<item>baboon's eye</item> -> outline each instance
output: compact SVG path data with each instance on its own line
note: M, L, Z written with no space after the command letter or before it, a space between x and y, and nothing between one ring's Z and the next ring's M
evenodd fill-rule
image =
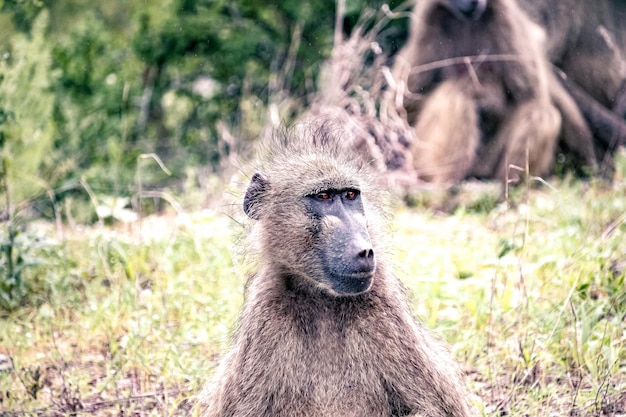
M344 195L346 199L351 200L352 200L356 199L359 193L357 190L347 190Z
M315 198L319 200L330 200L332 197L330 193L326 192L320 192L316 194L315 193Z

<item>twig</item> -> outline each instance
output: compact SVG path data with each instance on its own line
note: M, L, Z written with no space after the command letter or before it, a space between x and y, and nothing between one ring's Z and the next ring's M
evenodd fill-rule
M525 58L520 55L512 54L495 54L491 55L479 54L481 55L454 57L415 66L410 69L409 74L411 75L459 64L491 62L512 62L527 61L531 58Z
M489 311L487 329L487 335L486 348L488 353L491 347L493 342L492 337L494 329L493 328L493 319L495 299L497 274L497 269L495 269L493 275L491 282L491 291L489 305ZM497 371L495 370L494 363L491 359L491 355L487 354L488 361L491 369L492 376L495 376ZM491 390L492 397L491 400L493 403L494 399L493 395L495 390Z
M147 197L155 197L162 198L170 203L179 214L182 210L179 205L175 202L173 198L168 195L166 198L164 195L166 193L156 194L158 192L143 192L143 188L141 166L141 160L147 159L151 159L155 161L164 173L170 176L172 175L171 171L167 168L158 155L154 153L145 153L147 154L142 154L137 157L136 179L137 183L137 205L136 209L138 213L140 240L141 238L143 217L142 212L141 199Z
M87 193L94 207L100 225L103 225L103 219L97 209L98 207L98 200L95 194L87 182L86 178L83 175L80 180L80 183L83 188Z
M602 404L605 400L608 395L609 388L610 384L608 383L610 379L610 367L607 360L607 366L605 374L600 382L600 386L596 393L595 399L595 403L596 411L599 412L598 408L598 404ZM602 336L600 340L602 345L603 344L608 333L609 320L607 316L605 319L605 325ZM612 301L605 315L608 316L611 311L615 306L618 296L613 296ZM600 359L601 355L599 354L596 359L596 369L600 370ZM599 401L600 392L603 394L602 400Z
M574 319L574 342L575 346L574 346L576 354L575 353L576 359L575 357L577 367L580 368L581 364L581 360L580 355L578 343L578 333L577 329L578 325L578 318L572 301L570 297L569 303ZM580 379L576 385L571 407L574 409L576 405L577 397L579 393L582 382L582 376L581 374Z
M336 0L336 12L334 32L334 49L339 47L343 40L343 23L345 15L345 0Z
M182 391L179 389L171 389L158 392L152 392L148 393L129 396L126 398L112 400L102 401L84 405L84 411L93 412L105 408L109 408L114 406L123 404L127 404L134 401L157 397L161 395L177 395Z
M139 136L143 135L147 125L150 113L150 106L156 82L160 72L160 68L155 66L149 66L145 71L145 76L144 89L140 100L139 113L136 124L136 131Z
M168 202L177 213L178 214L183 214L184 210L181 205L177 202L173 196L166 192L153 190L154 191L147 191L140 193L140 198L157 198L162 199Z
M607 227L603 232L600 239L604 240L608 238L620 225L626 222L626 213L624 213L620 216Z
M7 276L13 278L15 274L15 267L13 263L13 254L15 233L13 220L13 210L11 202L8 175L7 158L2 158L2 180L5 193L6 213L6 217L9 243L3 246L6 258L7 266L6 265Z
M114 406L128 404L134 401L138 401L151 398L155 398L162 395L177 395L181 393L182 389L170 389L159 392L153 392L131 396L113 400L102 401L91 403L81 403L80 413L93 413L99 410L114 407ZM37 415L41 417L48 416L57 416L59 411L64 411L63 406L57 405L54 407L47 407L29 410L3 411L0 415L13 417Z

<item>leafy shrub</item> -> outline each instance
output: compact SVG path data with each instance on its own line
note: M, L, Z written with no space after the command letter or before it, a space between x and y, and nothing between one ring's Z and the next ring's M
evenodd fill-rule
M35 20L30 36L20 34L13 36L11 52L3 54L0 65L0 156L5 166L4 174L12 184L20 184L13 187L12 198L18 203L45 191L49 183L48 179L55 175L56 168L50 156L53 151L54 137L52 118L54 97L50 89L55 75L50 71L51 63L50 48L45 34L48 18L47 13L43 13Z

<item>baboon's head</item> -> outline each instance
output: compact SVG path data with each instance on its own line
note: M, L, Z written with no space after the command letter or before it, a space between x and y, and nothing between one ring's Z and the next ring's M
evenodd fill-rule
M446 2L449 10L458 18L462 20L479 20L485 11L487 7L488 0L449 0Z
M368 184L365 163L357 156L340 146L340 142L325 129L316 130L304 129L285 132L273 142L266 167L252 177L244 199L243 207L246 214L257 222L260 231L263 261L277 266L283 276L293 285L320 288L334 295L342 296L359 294L370 290L376 267L375 254L368 227Z

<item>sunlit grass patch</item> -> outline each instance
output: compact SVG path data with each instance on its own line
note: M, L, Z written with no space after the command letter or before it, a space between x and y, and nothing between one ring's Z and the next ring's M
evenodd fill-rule
M64 292L72 292L73 296L49 291L44 300L36 297L32 304L7 314L0 326L0 353L12 359L13 369L0 373L2 409L45 413L94 412L101 410L153 410L156 416L188 409L180 404L196 391L213 365L215 357L227 340L242 298L243 279L233 268L230 255L234 232L222 216L211 215L185 219L185 224L177 225L164 219L151 225L166 231L155 240L148 233L106 229L69 231L61 251L74 265L66 271L80 285L64 288Z

